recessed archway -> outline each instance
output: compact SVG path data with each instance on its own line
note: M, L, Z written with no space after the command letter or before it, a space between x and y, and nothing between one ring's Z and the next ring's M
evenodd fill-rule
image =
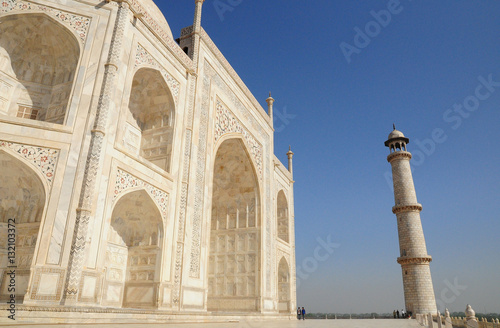
M139 155L152 163L169 172L170 168L174 128L174 101L170 91L163 77L159 71L148 68L141 68L135 74L132 83L132 87L126 119L125 135L123 141L125 147L137 155Z
M243 311L251 312L257 311L259 307L260 285L260 229L261 224L260 209L260 195L257 177L254 167L242 140L236 138L224 141L218 149L214 164L211 225L208 283L208 311L238 312Z
M36 173L27 165L10 154L0 150L0 233L2 241L0 245L0 273L2 289L0 293L0 298L5 299L9 293L7 289L8 277L3 273L7 270L8 260L9 228L14 227L15 250L16 278L16 295L18 302L23 301L27 288L33 259L46 199L45 187Z
M282 257L279 263L278 270L278 300L279 304L278 307L280 312L286 313L290 313L291 310L290 305L291 298L290 279L290 269L285 257Z
M284 193L281 189L278 194L277 201L277 220L278 238L288 243L289 241L289 225L288 204Z
M138 308L151 308L156 307L158 294L158 282L160 281L161 255L163 232L162 217L156 205L147 192L142 189L129 193L120 198L115 205L111 219L106 252L106 290L105 303L119 307Z
M60 124L64 124L80 53L79 43L76 39L67 29L44 14L17 14L7 16L2 18L2 29L0 36L0 113L17 117Z

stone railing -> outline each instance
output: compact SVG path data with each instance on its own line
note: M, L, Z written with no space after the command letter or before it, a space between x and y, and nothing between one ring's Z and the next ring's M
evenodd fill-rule
M494 319L493 318L491 322L488 322L486 318L481 319L483 320L477 320L477 326L476 326L474 327L482 328L500 328L500 324L499 319ZM473 327L475 326L471 326L467 325L467 320L466 318L458 317L452 317L451 319L453 327Z
M416 319L419 324L424 327L432 328L437 326L439 328L445 327L446 328L500 328L500 322L498 318L488 322L486 318L479 320L475 317L475 311L468 304L466 310L466 317L450 317L449 309L446 309L444 318L438 311L437 314L416 314Z

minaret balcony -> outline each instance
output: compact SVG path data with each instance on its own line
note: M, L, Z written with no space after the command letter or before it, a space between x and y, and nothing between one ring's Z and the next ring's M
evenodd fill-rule
M431 262L432 260L432 256L428 255L426 256L418 256L416 257L412 256L408 256L398 257L397 259L397 263L401 264L399 265L414 264L426 264Z
M392 162L394 160L401 160L403 159L410 160L412 157L411 153L407 151L396 151L394 152L393 152L387 156L387 160L388 162Z
M404 212L421 212L422 210L422 205L417 203L415 204L411 204L397 205L393 207L392 206L392 211L395 215L396 214Z

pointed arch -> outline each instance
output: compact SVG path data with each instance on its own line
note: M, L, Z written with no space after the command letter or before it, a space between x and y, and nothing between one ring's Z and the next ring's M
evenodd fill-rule
M0 257L4 258L0 265L1 286L7 286L9 277L5 273L7 266L8 243L15 242L16 255L15 259L17 267L16 273L16 294L19 299L23 299L28 286L31 268L33 264L37 242L39 238L41 224L46 205L47 197L45 185L37 172L23 161L3 150L0 150L0 235L8 236L9 223L16 227L13 239L3 238L0 247ZM0 290L0 298L4 298L6 289Z
M291 281L290 272L290 267L284 255L279 261L278 270L278 302L279 302L278 306L279 312L286 313L290 313L291 309L290 304L291 300L291 296L290 279Z
M214 148L214 153L217 153L220 147L225 141L234 139L240 141L248 158L251 162L253 171L258 178L259 188L261 191L263 187L262 182L262 177L258 170L257 160L250 150L252 148L243 134L235 132L231 132L225 134L218 138ZM215 161L215 156L214 159Z
M289 243L289 230L290 232L289 224L290 226L289 219L289 210L288 203L287 199L283 190L279 190L277 198L277 224L278 238L287 243Z
M129 150L170 173L175 120L175 103L170 89L160 71L147 67L143 67L136 71L133 78L128 108L126 115L125 132L123 139L124 146Z
M164 235L164 227L162 217L157 205L145 189L137 189L126 193L116 200L111 217L106 250L106 278L104 304L112 306L128 308L153 308L157 306L158 289L161 273L161 253Z
M221 141L218 146L214 162L211 226L208 277L209 285L207 309L211 311L240 311L253 312L258 310L260 291L260 273L261 251L260 243L261 233L261 214L259 181L254 165L243 140L238 137L232 137Z
M0 86L1 90L0 105L0 113L11 116L60 124L64 124L81 51L79 42L73 33L66 27L49 16L43 13L6 15L2 19L2 32L0 36Z

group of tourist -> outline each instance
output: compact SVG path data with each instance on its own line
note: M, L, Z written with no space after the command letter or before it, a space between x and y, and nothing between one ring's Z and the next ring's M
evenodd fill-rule
M406 311L402 309L401 312L398 310L394 310L393 313L393 317L396 318L411 318L412 314L412 312L410 311Z
M300 320L305 320L305 316L306 312L304 307L300 308L299 306L297 309L297 319Z

